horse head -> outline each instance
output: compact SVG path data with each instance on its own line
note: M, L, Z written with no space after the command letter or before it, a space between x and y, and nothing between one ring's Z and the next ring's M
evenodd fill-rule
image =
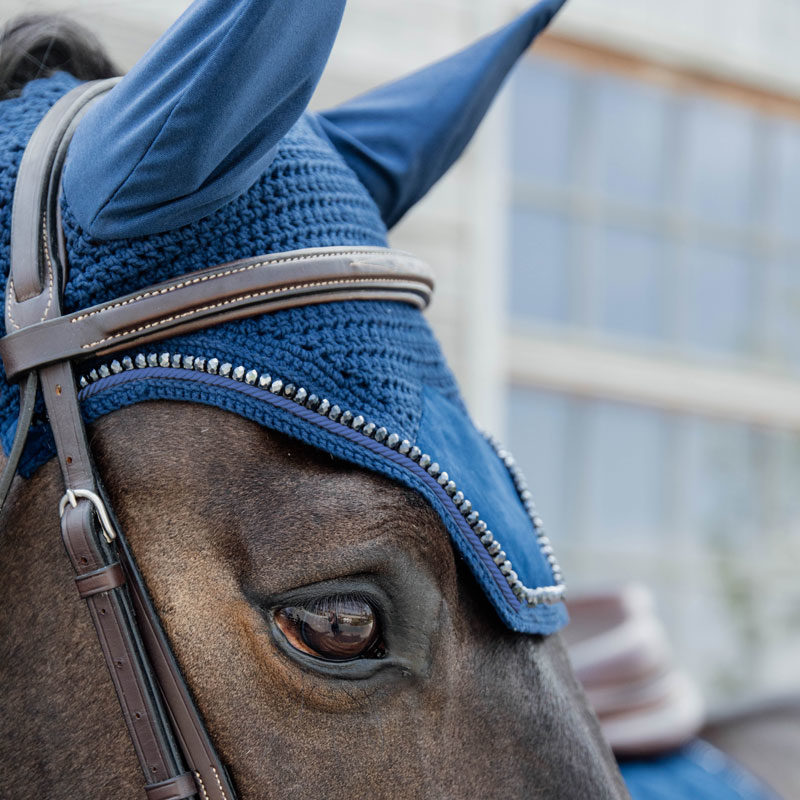
M79 117L56 203L64 231L60 255L47 237L49 215L36 251L42 261L41 320L28 327L24 294L8 280L2 434L7 454L30 404L5 378L24 375L28 330L59 347L113 317L117 326L105 339L80 339L76 390L101 482L94 493L69 484L76 463L58 442L67 495L54 459L52 432L40 407L21 455L21 473L3 513L3 719L14 721L1 758L17 796L137 796L143 780L121 716L86 609L76 595L54 528L59 499L65 530L99 512L98 549L121 558L97 571L108 584L86 589L97 573L80 573L80 555L65 541L102 638L107 614L142 619L151 600L183 679L226 770L195 770L190 789L150 785L149 797L229 797L231 781L242 798L527 796L544 798L625 797L617 769L567 662L557 631L566 623L561 574L524 480L506 451L476 430L420 309L428 290L412 259L385 252L385 234L461 153L507 72L561 3L546 0L507 26L454 57L326 113L303 113L335 36L343 3L224 3L197 1L125 78ZM8 142L1 189L11 197L25 144L47 110L79 81L57 72L0 105ZM49 355L38 373L58 440L58 404L71 388L47 377L59 364ZM209 290L213 299L142 320L140 310ZM281 269L315 268L321 262L346 273L269 283ZM11 212L5 204L1 258L8 264ZM123 697L128 728L138 731L139 710ZM56 260L70 264L60 301ZM134 577L140 574L148 590L137 606ZM109 670L128 668L122 659L109 658ZM268 281L244 292L238 281ZM193 324L219 313L212 328ZM129 313L139 322L119 327Z

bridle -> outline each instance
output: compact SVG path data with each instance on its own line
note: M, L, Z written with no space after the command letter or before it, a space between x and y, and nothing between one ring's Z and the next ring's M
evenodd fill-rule
M296 306L355 299L398 300L425 307L434 287L426 266L409 255L382 248L324 248L255 257L208 268L77 312L62 314L62 296L68 278L66 248L60 222L60 175L71 137L87 107L115 84L113 80L83 84L60 99L41 121L25 150L16 184L12 213L11 264L5 303L6 336L0 342L0 352L8 379L20 382L20 415L13 445L0 482L0 509L8 493L32 422L38 391L43 395L65 484L65 493L59 505L62 539L76 574L77 592L87 603L145 781L148 800L177 800L194 797L204 800L233 800L236 793L176 662L136 562L109 505L93 463L80 410L74 366L80 361L227 321Z

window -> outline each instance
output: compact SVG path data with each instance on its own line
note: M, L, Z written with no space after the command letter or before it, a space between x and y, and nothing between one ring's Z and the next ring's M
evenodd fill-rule
M509 402L509 424L518 461L526 474L547 528L553 533L568 583L574 591L638 579L653 589L683 663L704 684L711 701L751 688L760 678L789 687L797 682L786 666L786 643L796 641L794 611L800 603L800 592L793 569L800 555L800 492L800 434L762 429L747 425L528 388L513 387Z
M793 301L773 285L791 283L800 268L800 122L763 114L732 102L649 84L635 79L587 71L572 65L539 57L528 59L514 80L511 148L513 196L510 237L512 253L509 308L518 325L562 329L599 341L623 338L630 344L683 354L687 358L742 364L765 363L788 372L800 373L797 335L784 307Z

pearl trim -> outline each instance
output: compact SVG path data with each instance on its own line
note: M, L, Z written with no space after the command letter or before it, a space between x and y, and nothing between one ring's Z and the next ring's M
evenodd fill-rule
M476 534L516 597L529 606L552 605L562 600L566 590L561 570L526 482L513 457L492 436L485 436L508 471L520 499L532 523L538 548L550 566L553 576L553 585L531 588L523 584L499 542L448 473L429 455L398 434L390 432L385 428L308 391L304 388L246 367L199 356L151 352L124 357L96 367L80 379L81 388L120 372L151 367L171 368L203 372L254 386L290 399L306 408L373 439L384 446L408 458L428 473L440 485L455 507Z

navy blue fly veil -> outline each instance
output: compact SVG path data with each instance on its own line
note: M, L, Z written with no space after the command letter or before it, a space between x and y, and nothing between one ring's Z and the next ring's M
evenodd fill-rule
M92 106L80 122L67 153L60 203L69 276L64 293L64 312L76 311L220 263L311 248L343 248L357 259L387 244L387 233L459 157L514 63L564 2L544 0L508 25L447 59L325 112L305 111L334 41L344 6L343 0L279 2L197 0L106 96ZM455 545L505 624L514 630L548 635L566 624L562 576L528 490L509 453L475 429L429 325L417 307L393 300L348 300L281 310L180 335L85 365L80 396L85 421L142 400L187 400L223 408L389 477L420 492L440 515ZM19 96L0 103L0 197L11 198L24 147L47 110L80 81L60 72L28 84ZM28 476L54 454L52 436L45 420L33 426L19 469ZM0 432L6 453L12 444L19 410L18 390L2 374ZM11 204L0 202L0 281L8 277Z

